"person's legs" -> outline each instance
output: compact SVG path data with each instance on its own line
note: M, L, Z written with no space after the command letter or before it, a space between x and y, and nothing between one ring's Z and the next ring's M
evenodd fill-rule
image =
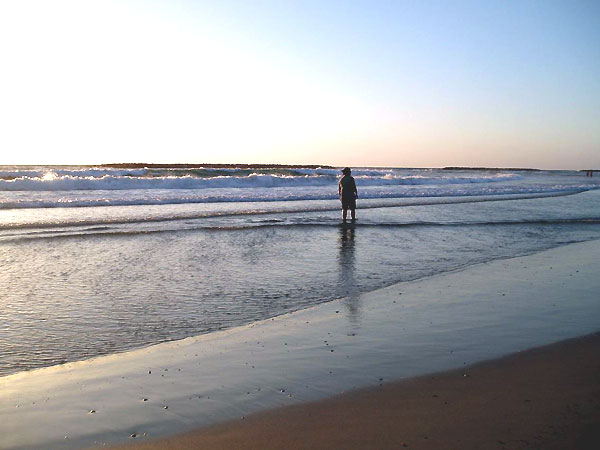
M346 221L347 219L347 210L348 212L347 208L343 208L343 221Z
M355 221L355 210L353 207L351 210L351 217L352 221Z

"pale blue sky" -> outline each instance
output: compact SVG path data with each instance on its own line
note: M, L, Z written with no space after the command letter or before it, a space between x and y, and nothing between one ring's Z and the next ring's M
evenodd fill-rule
M412 166L474 165L556 168L600 167L600 1L140 1L0 1L0 52L3 68L0 78L0 163L94 163L118 161L172 162L258 162Z

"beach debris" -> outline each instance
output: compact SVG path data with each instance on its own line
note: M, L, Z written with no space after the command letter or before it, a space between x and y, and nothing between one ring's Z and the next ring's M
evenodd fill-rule
M89 412L89 414L93 414L97 412L95 411L97 410L91 409L87 412Z
M144 402L147 402L148 400L148 398L142 398L143 403Z
M135 433L131 433L130 436L132 438L136 438L137 436L137 434Z
M467 373L463 373L463 375L462 376L466 378L471 376Z
M336 314L340 312L341 311L337 310L335 312Z
M167 407L169 406L165 405L164 404L163 409L167 410L169 408Z
M152 371L150 370L149 369L148 374L152 374Z

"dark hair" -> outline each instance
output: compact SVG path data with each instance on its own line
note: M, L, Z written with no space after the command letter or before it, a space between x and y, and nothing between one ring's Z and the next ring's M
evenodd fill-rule
M342 171L343 174L349 174L351 173L351 169L349 167L345 167Z

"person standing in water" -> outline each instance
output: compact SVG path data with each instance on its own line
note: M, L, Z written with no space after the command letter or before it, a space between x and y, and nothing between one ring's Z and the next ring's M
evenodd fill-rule
M347 167L342 170L343 175L338 184L338 191L342 205L343 215L343 221L347 221L347 212L350 208L352 221L355 221L356 200L358 196L357 190L354 178L351 175L351 169Z

